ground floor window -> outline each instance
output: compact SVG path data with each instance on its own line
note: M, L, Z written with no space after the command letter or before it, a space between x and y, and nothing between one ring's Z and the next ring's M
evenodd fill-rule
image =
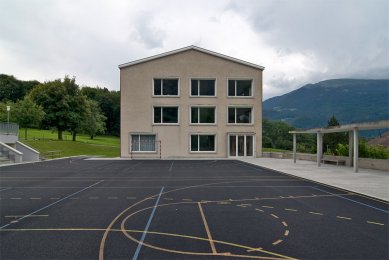
M137 135L131 135L131 151L136 152L155 152L156 150L156 145L155 139L156 141L155 135L145 135L139 134Z
M190 147L191 147L190 151L193 152L214 152L216 151L215 146L215 135L200 135L193 134L190 138Z

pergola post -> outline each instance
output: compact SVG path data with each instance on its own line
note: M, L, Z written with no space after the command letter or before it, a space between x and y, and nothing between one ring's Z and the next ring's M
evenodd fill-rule
M349 131L348 133L349 139L349 152L348 150L349 158L349 166L352 167L353 165L353 131Z
M318 167L320 167L321 163L323 147L323 134L321 132L317 132L317 163Z
M294 132L293 137L293 160L295 164L296 162L296 135Z
M359 157L358 152L358 145L359 141L358 134L358 128L354 128L353 133L354 147L354 157L353 166L354 172L358 173L358 161Z

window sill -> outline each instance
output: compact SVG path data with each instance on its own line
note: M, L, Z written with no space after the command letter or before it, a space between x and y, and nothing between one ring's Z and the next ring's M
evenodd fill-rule
M254 124L252 123L227 123L227 126L254 126Z
M177 123L154 123L151 125L156 126L178 126L181 124Z
M238 99L252 99L255 97L253 96L227 96L227 98Z
M191 98L217 98L217 96L188 96Z
M145 154L143 153L150 154L155 154L158 152L156 151L133 151L130 153L134 153L141 154L139 153Z
M178 95L159 95L161 96L157 95L153 95L152 98L180 98L180 96Z
M215 154L218 152L214 151L191 151L188 153L193 154Z
M215 123L191 123L188 125L193 126L217 126L217 124Z

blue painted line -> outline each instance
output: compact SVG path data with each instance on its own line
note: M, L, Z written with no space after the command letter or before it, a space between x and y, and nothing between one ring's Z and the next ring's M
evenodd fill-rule
M150 225L151 223L160 199L164 189L164 187L162 187L156 202L154 206L153 210L149 218L145 228L142 235L141 239L139 243L132 259L132 260L136 260L137 259L140 252L142 246L147 233Z
M20 218L16 219L16 221L15 223L20 221L32 215L50 207L71 197L88 189L94 186L99 184L100 183L104 181L102 180L89 186L71 194L65 197L50 204L39 209ZM4 225L0 227L0 230L11 225L13 223L9 223L9 224Z
M318 190L325 193L330 194L343 199L359 204L376 210L384 212L389 214L389 211L384 210L367 204L354 200L344 197L340 195L339 195L329 192L323 190L313 186L310 187L317 190Z

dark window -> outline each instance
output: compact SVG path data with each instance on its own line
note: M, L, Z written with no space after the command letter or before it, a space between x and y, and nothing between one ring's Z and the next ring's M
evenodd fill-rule
M228 96L252 96L252 80L228 80Z
M237 124L248 124L252 123L252 108L239 108L233 107L235 108L229 107L228 110L228 123Z
M205 151L203 152L215 151L215 136L213 135L191 135L191 151Z
M213 79L192 79L191 82L191 95L194 96L215 96L215 80Z
M191 123L195 123L193 124L200 123L206 123L211 124L215 123L215 108L213 107L192 107L191 110Z
M154 95L157 96L178 96L178 79L154 79Z
M178 107L154 107L154 123L164 123L169 124L174 123L178 123Z

